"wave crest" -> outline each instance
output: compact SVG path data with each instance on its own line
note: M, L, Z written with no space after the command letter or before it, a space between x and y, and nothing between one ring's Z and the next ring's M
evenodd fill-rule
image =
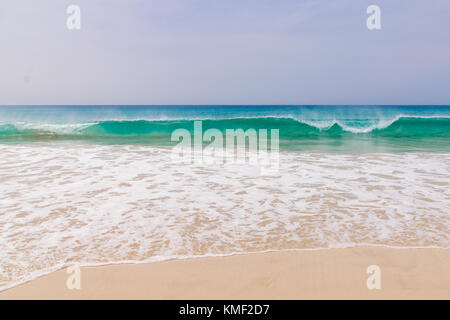
M287 118L265 117L249 118L211 119L202 120L203 131L214 128L225 131L227 129L280 129L280 139L300 139L320 137L337 138L363 135L370 137L450 137L450 118L444 117L418 117L400 116L392 120L386 121L367 119L323 120L322 121ZM34 124L30 123L8 124L0 124L0 139L23 139L27 140L54 139L98 139L112 137L139 137L150 140L170 138L172 132L177 129L185 129L193 133L193 120L112 120L106 121L83 123L57 124Z

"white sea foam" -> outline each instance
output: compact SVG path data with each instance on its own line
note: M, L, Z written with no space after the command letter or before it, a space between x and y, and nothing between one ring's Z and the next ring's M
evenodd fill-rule
M79 132L84 129L94 125L98 124L98 122L93 122L71 123L46 123L22 122L18 122L13 125L19 130L37 130L46 131L59 134L71 134Z
M449 247L450 209L450 155L431 153L364 154L338 154L281 152L280 169L276 176L260 176L258 168L243 164L230 164L207 166L201 164L177 165L170 160L171 149L143 146L108 146L53 144L12 145L0 145L0 287L5 288L71 264L91 265L113 263L153 261L194 256L208 256L300 248L329 248L362 245L383 245L401 247Z

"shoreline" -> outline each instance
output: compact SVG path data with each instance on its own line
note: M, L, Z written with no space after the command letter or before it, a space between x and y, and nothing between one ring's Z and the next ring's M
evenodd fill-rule
M296 248L276 249L272 249L260 251L240 252L235 252L223 254L210 254L204 255L182 256L164 257L166 258L155 257L140 261L138 260L129 260L113 262L79 264L79 268L105 267L119 265L134 265L160 263L172 261L181 261L214 258L223 258L235 256L250 255L256 255L272 253L285 252L319 251L342 249L375 248L384 248L398 250L423 249L437 249L450 250L450 247L432 246L414 246L408 247L392 246L381 244L361 244L363 245L358 245L346 247L329 247L307 248ZM17 282L0 288L0 294L3 292L28 283L62 270L66 270L73 265L66 264L52 268L55 270L49 271L38 272L38 274L30 279Z
M4 290L0 292L0 300L7 299L450 299L450 248L394 248L382 246L363 247L320 249L295 249L257 253L241 253L223 256L174 259L155 262L110 264L98 266L81 267L81 290L69 290L65 284L70 276L65 268ZM369 265L378 265L381 271L381 290L369 290L366 285L367 279L370 275L365 272Z

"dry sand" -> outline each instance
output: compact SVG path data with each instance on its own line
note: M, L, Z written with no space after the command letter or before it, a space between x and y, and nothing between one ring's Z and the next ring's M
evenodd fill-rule
M380 247L362 247L356 248L321 250L307 250L276 252L183 260L176 260L154 263L126 265L115 265L81 268L81 290L69 290L66 286L68 275L65 269L10 289L0 292L0 299L398 299L450 299L450 249L396 249ZM369 276L366 272L368 265L378 265L381 270L381 290L367 290L366 281Z

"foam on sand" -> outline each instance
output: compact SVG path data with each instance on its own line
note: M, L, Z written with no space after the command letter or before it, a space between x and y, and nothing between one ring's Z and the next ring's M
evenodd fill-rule
M27 145L0 145L0 287L5 288L70 264L85 265L162 260L166 259L300 248L310 249L367 245L381 245L401 247L449 247L450 208L450 155L446 153L386 153L344 154L281 152L279 174L261 177L258 168L245 164L227 164L206 166L202 164L178 165L171 161L170 148L136 145L118 146L34 143Z

